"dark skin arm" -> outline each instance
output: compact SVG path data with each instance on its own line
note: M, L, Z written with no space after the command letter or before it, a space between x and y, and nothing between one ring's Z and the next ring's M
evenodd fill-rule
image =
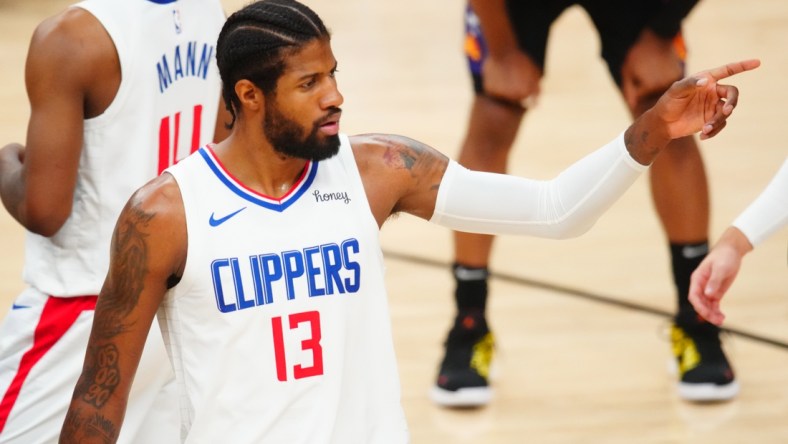
M428 220L433 213L439 185L448 164L448 158L436 150L418 141L401 136L377 134L352 136L351 141L361 176L371 208L379 227L391 216L400 212L408 213Z
M420 142L401 136L374 134L352 136L351 141L372 212L379 226L395 213L404 212L428 220L433 216L439 186L448 164L448 158L438 151ZM659 153L671 140L700 132L702 139L713 137L724 128L738 101L738 89L732 86L718 84L719 80L739 73L757 68L761 63L756 60L748 60L701 72L674 83L660 98L655 105L636 120L625 132L625 144L632 158L643 165L650 165Z
M17 144L9 144L0 151L0 196L8 212L28 230L48 237L58 231L70 214L83 138L83 119L99 115L112 101L120 81L120 66L112 41L94 16L79 8L72 8L41 23L37 28L31 42L26 63L26 86L31 108L27 134L27 147Z
M760 60L747 60L739 62L731 63L716 68L703 71L673 83L652 108L647 111L626 132L627 146L634 159L645 165L651 164L660 149L671 140L691 135L700 132L700 139L706 139L716 136L727 124L727 119L737 105L739 92L735 86L719 84L720 80L747 71L755 69L760 66ZM650 148L644 158L630 148L630 138L649 138L656 137L653 143L658 149L656 154Z
M171 277L182 275L186 254L186 228L181 197L176 183L168 173L155 179L135 193L122 211L113 234L110 268L98 300L82 373L76 385L60 438L60 443L111 443L116 441L121 427L129 392L151 324L167 289L167 282Z
M62 13L44 21L36 29L29 48L25 69L26 85L31 111L27 134L27 147L13 142L0 149L0 197L7 211L29 231L45 236L53 236L70 217L83 141L83 120L101 115L113 101L121 81L121 70L117 52L109 35L94 16L81 8L69 8ZM230 134L224 123L231 121L221 98L213 140L219 142Z

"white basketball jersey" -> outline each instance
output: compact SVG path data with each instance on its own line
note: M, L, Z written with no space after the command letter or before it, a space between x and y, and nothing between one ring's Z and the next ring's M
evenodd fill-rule
M88 11L100 21L112 39L119 55L122 77L116 96L104 114L84 121L84 137L71 215L57 234L48 238L31 233L27 234L24 276L26 282L44 293L56 296L94 295L99 292L108 268L111 235L119 213L133 192L164 169L211 140L215 126L221 83L215 61L215 45L225 17L219 0L87 0L75 5Z
M187 443L333 443L342 444L407 443L408 433L400 401L400 391L384 282L384 268L378 228L369 206L349 141L343 134L339 154L328 160L308 164L297 184L281 199L273 199L250 190L227 173L208 147L169 169L179 185L184 204L188 238L188 255L182 279L166 296L158 315L181 390L183 437Z

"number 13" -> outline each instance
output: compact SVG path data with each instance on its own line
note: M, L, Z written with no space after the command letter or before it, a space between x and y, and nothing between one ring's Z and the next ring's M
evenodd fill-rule
M311 337L301 341L301 350L312 352L312 365L307 367L297 364L293 366L293 375L294 379L300 379L323 374L323 355L322 348L320 344L321 336L320 319L319 312L315 311L296 313L288 316L290 330L298 329L300 324L308 324L308 328L311 332ZM287 381L287 364L284 343L284 330L282 321L282 317L275 317L271 319L272 325L276 366L277 380L282 381Z

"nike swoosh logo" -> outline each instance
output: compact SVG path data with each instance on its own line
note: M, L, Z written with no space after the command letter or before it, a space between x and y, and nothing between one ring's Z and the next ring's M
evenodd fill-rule
M215 227L219 226L245 209L247 207L244 207L223 217L216 219L214 213L211 214L209 221L210 226Z
M29 306L21 305L14 303L13 302L11 309L13 310L22 309L26 309L31 307Z
M486 279L489 275L488 269L468 269L463 267L459 267L454 269L454 274L457 279L463 281L467 281L482 280Z
M682 250L682 254L684 258L691 259L699 257L708 254L708 247L707 243L702 245L692 246L684 246Z

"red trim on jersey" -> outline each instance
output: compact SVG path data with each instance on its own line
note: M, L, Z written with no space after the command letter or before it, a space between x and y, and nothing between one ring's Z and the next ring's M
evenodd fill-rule
M0 403L0 433L2 432L12 409L18 397L23 384L33 367L63 336L70 328L82 312L95 309L97 296L85 296L61 298L50 296L44 306L34 333L34 341L32 346L22 357L17 371Z
M303 182L313 162L308 160L297 180L291 187L286 194L279 198L272 197L256 191L246 186L228 171L213 150L213 144L206 145L207 151L221 171L239 187L253 195L278 203L281 203L297 190Z

